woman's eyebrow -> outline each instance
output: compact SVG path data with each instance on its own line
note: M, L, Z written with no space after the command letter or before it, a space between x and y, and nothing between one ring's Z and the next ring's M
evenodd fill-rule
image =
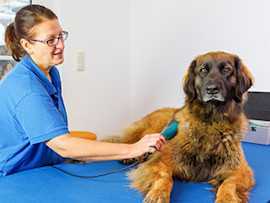
M44 37L47 39L54 38L61 35L63 32L63 31L62 29L56 37L54 34L49 34Z

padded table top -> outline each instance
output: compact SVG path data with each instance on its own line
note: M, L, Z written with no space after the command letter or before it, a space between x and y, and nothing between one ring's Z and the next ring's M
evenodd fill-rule
M47 166L21 172L0 178L0 202L29 202L87 202L104 203L102 202L119 203L137 203L142 202L144 197L137 191L128 187L130 181L126 179L125 171L120 172L101 177L89 179L78 178L70 176L59 171L50 166ZM254 171L256 184L250 193L251 198L250 202L255 203L267 203L270 199L270 146L247 143L243 143L243 148L248 162ZM216 194L205 188L213 188L205 183L186 183L175 180L171 196L171 202L191 203L214 202L214 199L210 197ZM125 167L125 165L121 164L117 161L110 161L106 162L96 162L85 164L59 164L58 167L74 174L89 176L105 173Z

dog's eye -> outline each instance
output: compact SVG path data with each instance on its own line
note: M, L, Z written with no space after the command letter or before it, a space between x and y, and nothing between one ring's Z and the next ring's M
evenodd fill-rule
M223 72L227 73L231 71L231 68L229 66L226 66L223 68Z
M200 71L200 72L205 73L207 73L208 72L206 68L202 68Z

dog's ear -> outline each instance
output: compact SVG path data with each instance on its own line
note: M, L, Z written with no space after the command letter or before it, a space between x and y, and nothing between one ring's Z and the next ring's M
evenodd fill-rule
M187 102L191 103L197 96L197 94L195 88L195 72L196 64L197 62L195 58L191 63L183 79L183 88L186 95L186 102Z
M247 67L243 64L242 60L237 56L235 56L235 62L236 74L237 82L235 90L235 98L234 98L236 102L241 102L243 98L242 97L243 94L253 85L254 81L254 79Z

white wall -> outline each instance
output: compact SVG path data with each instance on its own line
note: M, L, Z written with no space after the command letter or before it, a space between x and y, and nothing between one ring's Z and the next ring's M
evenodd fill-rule
M33 2L45 3L58 13L63 29L69 30L70 35L66 43L65 62L60 68L62 75L65 102L68 110L70 130L90 130L97 133L99 137L110 134L117 134L125 124L138 119L156 109L168 106L179 107L183 104L184 98L182 87L182 78L191 61L198 55L211 51L219 50L238 54L254 75L256 81L253 90L262 91L270 91L269 68L268 58L270 57L270 0L191 0L187 1L171 0L81 0L75 1L67 0L63 1L57 0L51 1L37 0ZM86 63L86 71L78 73L75 69L75 56L77 51L85 51Z
M100 1L92 0L87 1L81 0L66 0L61 2L61 20L63 29L69 30L70 36L66 43L65 58L65 63L62 71L64 95L69 117L70 130L89 130L97 133L99 137L114 133L118 134L121 130L124 124L130 122L130 21L130 2L125 0L98 0ZM76 71L76 51L81 51L85 53L85 71L81 72Z
M166 106L182 106L184 99L182 88L182 78L191 61L196 56L211 51L216 51L220 50L237 54L252 72L256 80L254 90L265 91L270 91L270 69L268 60L270 56L270 1L266 0L260 0L256 1L250 0L191 0L187 1L171 0L132 0L132 113L132 119L135 120L141 117L147 112Z

